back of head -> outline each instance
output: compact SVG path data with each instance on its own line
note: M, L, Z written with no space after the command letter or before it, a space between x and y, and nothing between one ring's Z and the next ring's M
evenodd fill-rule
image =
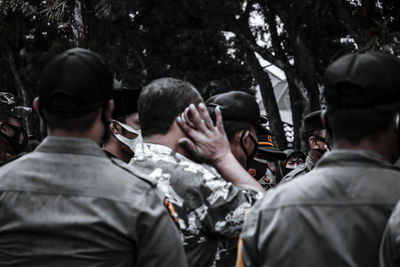
M130 114L137 113L137 105L138 99L140 92L140 90L129 89L125 88L118 88L113 91L114 109L112 116L112 118L118 121L125 123L126 117L130 115Z
M206 101L207 108L213 120L215 121L215 108L219 105L223 119L224 128L229 141L231 141L236 133L245 130L250 130L253 125L260 133L265 128L260 125L262 121L259 108L254 96L244 92L238 91L231 91L224 93L218 94L211 97Z
M139 97L138 104L138 112L140 120L142 135L146 137L157 134L167 134L176 118L191 104L198 104L204 101L202 97L193 85L186 81L173 78L160 78L149 83L142 91Z
M400 108L400 62L391 55L378 52L360 53L350 54L340 58L331 64L328 68L325 75L325 92L327 104L327 123L328 129L333 140L343 139L356 145L366 138L373 137L386 129L393 120L395 114Z
M103 111L109 99L111 99L113 87L113 80L112 76L103 60L96 54L88 50L79 48L74 48L66 51L57 56L47 64L42 73L39 84L39 97L40 101L39 108L41 115L48 125L50 129L59 129L67 131L83 131L90 128L93 124L101 107Z
M319 111L314 111L306 115L304 118L301 130L302 137L305 142L307 151L311 148L308 141L311 136L319 136L321 130L325 129L325 127L324 127L321 119L321 115L322 111L318 110Z

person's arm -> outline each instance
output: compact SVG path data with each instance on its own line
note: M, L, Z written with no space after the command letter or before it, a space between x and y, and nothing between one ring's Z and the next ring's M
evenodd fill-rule
M150 189L140 202L134 204L139 206L141 210L137 219L136 232L138 239L137 247L133 248L137 252L134 266L159 267L166 266L188 267L188 265L182 242L178 230L167 210L155 192L156 189Z
M215 111L216 117L216 124L215 127L204 104L202 102L198 107L198 111L192 103L185 111L183 115L185 121L180 117L177 118L177 123L189 138L182 138L180 141L189 151L214 166L223 177L237 186L248 188L258 191L263 192L264 190L260 184L243 168L233 155L230 149L230 146L225 133L222 121L222 115L218 106Z

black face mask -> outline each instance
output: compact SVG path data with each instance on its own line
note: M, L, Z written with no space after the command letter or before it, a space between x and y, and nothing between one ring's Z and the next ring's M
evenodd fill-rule
M110 121L106 119L106 111L107 105L106 103L103 107L101 115L101 121L104 127L104 131L103 135L101 139L101 143L104 144L107 142L110 136L111 132L109 128L110 123L111 123Z
M243 143L243 139L246 131L243 131L240 137L240 145L244 152L246 156L246 169L249 169L250 162L254 157L256 153L256 148L257 150L258 143L253 136L249 132L249 136L255 145L255 147L253 151L249 154L246 149Z
M2 133L1 133L4 138L10 145L13 149L16 154L21 153L24 149L28 143L28 139L26 130L22 127L18 127L8 123L4 122L4 123L14 131L14 135L12 136L7 136L6 134Z
M318 140L324 143L326 147L328 147L326 139L320 136L314 136L316 140ZM318 149L315 151L317 151L322 155L324 155L325 152L327 152L327 150Z
M262 161L253 158L253 159L250 160L248 164L248 170L251 175L258 181L259 180L265 175L267 168L267 163L265 159L265 162L260 162Z

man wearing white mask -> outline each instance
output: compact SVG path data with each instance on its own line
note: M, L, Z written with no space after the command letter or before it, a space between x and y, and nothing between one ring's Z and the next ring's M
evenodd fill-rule
M112 119L109 125L109 134L104 144L103 149L107 155L107 156L117 158L128 163L134 154L133 149L137 143L142 143L142 139L139 120L137 110L137 102L140 91L139 90L123 89L118 89L114 91L113 95L115 110L112 116Z

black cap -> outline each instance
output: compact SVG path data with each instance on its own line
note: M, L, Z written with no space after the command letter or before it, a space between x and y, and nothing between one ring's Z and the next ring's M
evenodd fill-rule
M0 92L0 112L12 117L22 118L30 115L32 111L32 109L28 107L22 106L17 106L16 103L14 95L10 93L6 92Z
M70 117L77 117L81 115L95 110L112 98L113 82L113 78L106 65L99 55L88 50L80 48L75 48L66 51L54 58L51 62L47 64L42 73L39 85L40 109L52 114L58 114Z
M281 151L277 148L275 146L272 139L273 135L269 130L264 128L264 133L260 134L257 135L258 140L258 144L257 151L262 154L266 154L275 159L280 160L285 160L286 158L286 154Z
M322 123L321 116L322 110L318 110L310 113L305 116L303 122L303 132L307 133L307 132L323 130L325 128Z
M257 128L259 132L263 132L266 129L261 124L266 123L261 116L260 118L260 112L258 104L256 101L255 97L247 93L239 91L232 91L224 93L218 94L211 97L205 102L207 107L209 111L219 105L221 112L224 121L239 121L246 122L252 124Z
M125 88L120 88L122 89L115 89L113 93L114 106L114 110L112 116L114 118L115 118L127 115L134 113L137 113L137 103L140 92L140 90L129 89Z
M283 151L287 156L287 160L291 158L292 157L298 157L304 160L306 159L306 156L302 151L293 149L287 149Z
M360 109L379 106L391 105L396 102L400 102L400 63L397 59L390 55L379 52L367 52L361 53L349 54L340 58L331 64L326 71L325 76L325 92L328 109Z

